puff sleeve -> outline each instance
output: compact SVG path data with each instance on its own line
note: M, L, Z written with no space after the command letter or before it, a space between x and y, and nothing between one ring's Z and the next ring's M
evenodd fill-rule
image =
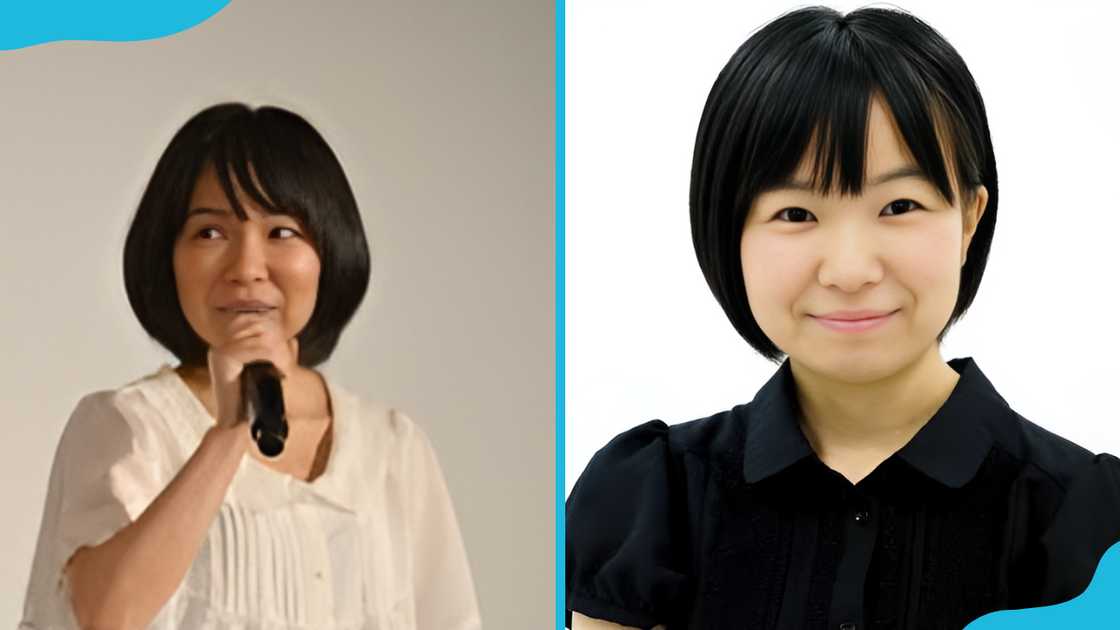
M158 442L150 427L121 409L116 392L106 391L87 395L80 400L65 426L52 462L47 494L20 629L77 628L72 609L69 586L64 570L72 554L81 546L96 546L136 519L167 484L166 458L160 457Z
M1043 580L1040 605L1049 605L1070 600L1083 592L1092 580L1102 556L1112 545L1120 541L1120 459L1105 452L1094 457L1091 462L1076 474L1053 520L1041 539L1046 568Z
M566 624L571 626L571 612L627 626L646 628L668 623L679 617L689 580L676 524L686 518L678 490L679 485L669 445L669 429L663 421L653 420L620 434L595 454L578 480L566 502Z

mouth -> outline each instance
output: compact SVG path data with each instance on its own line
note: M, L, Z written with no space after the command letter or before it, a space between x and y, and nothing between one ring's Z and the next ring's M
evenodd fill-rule
M219 308L218 310L223 313L234 315L249 314L257 314L255 315L265 314L274 310L274 306L269 308L247 308L233 309Z
M889 321L898 311L896 310L879 316L856 319L835 319L813 316L809 316L814 320L818 322L828 329L841 332L860 332L877 328Z

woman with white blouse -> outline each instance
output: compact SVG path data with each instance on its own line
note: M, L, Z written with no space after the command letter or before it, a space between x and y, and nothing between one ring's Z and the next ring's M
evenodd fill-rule
M117 389L82 397L67 424L56 452L21 625L23 629L115 628L466 630L480 628L477 602L462 539L440 467L424 432L402 412L364 401L313 369L332 354L342 331L363 299L369 282L369 253L354 196L337 158L316 130L300 116L282 109L226 103L199 112L178 131L159 160L132 223L124 248L124 274L129 300L144 329L180 360ZM244 364L269 360L280 372L289 432L282 454L270 458L260 454L241 411L239 380Z

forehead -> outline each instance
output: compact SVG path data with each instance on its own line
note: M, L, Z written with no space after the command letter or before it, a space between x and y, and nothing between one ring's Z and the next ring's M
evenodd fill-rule
M188 208L187 218L200 214L206 214L210 216L224 216L228 213L212 212L199 213L195 211L200 209L229 211L227 216L233 219L232 204L221 185L214 162L207 161L203 166L193 188ZM274 214L256 203L245 191L232 171L229 176L238 201L241 206L251 218L264 218ZM250 164L250 172L258 191L263 191Z

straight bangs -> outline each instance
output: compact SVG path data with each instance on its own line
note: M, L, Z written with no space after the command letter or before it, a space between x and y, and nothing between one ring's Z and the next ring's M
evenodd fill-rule
M941 96L942 88L928 83L915 67L872 54L878 47L864 47L852 30L835 27L838 32L828 33L827 27L809 35L794 57L778 65L766 76L745 76L738 119L743 121L744 150L737 171L742 175L734 189L734 204L744 216L757 194L789 181L806 154L812 156L811 185L823 197L838 191L840 196L860 196L864 184L869 113L873 99L880 99L890 114L902 140L922 173L932 182L948 205L956 204L958 191L964 193L966 202L980 180L980 166L974 140L952 104ZM765 89L752 89L759 83L765 82ZM892 40L878 45L897 46Z
M286 124L282 111L263 106L255 112L247 111L239 112L215 131L206 160L214 166L221 186L237 217L244 221L249 217L234 190L238 189L268 213L292 216L307 232L313 245L320 250L321 228L314 219L314 190L322 179L307 171L315 169L315 160L308 160L305 156L321 151L326 145L304 125ZM185 222L187 208L182 206L178 224Z

